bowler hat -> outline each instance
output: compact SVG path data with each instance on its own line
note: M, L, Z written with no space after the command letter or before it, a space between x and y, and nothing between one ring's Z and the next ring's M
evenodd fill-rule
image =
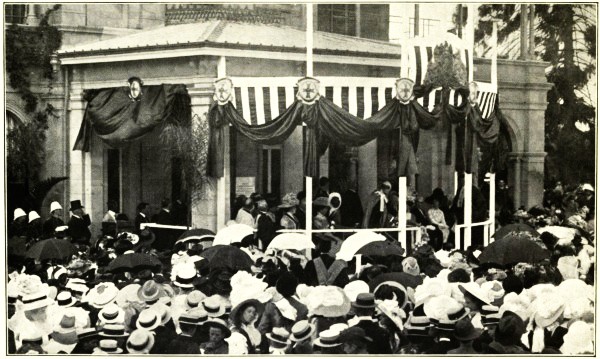
M376 304L375 303L375 298L373 294L371 293L361 293L357 295L356 301L352 302L352 306L358 308L375 308Z
M471 322L470 318L465 318L458 321L455 326L454 333L455 338L461 341L468 341L476 339L480 337L483 332L483 329L476 329Z

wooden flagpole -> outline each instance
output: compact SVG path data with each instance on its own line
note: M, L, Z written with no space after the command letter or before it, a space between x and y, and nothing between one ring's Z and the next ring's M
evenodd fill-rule
M306 64L306 77L313 77L313 3L306 3ZM308 241L312 242L312 230L313 188L312 177L306 175L305 179L306 193L306 206L305 213L306 233ZM311 259L311 250L307 248L306 253L307 258Z

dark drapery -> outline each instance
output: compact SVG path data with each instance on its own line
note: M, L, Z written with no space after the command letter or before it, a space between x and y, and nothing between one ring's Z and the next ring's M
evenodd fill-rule
M92 131L104 141L109 147L120 147L151 132L156 126L167 123L172 123L186 125L191 123L191 102L185 86L180 84L164 84L152 86L142 86L142 96L136 101L129 96L129 87L123 87L89 90L84 93L84 99L88 102L81 127L73 150L89 152Z
M339 143L349 146L361 146L376 138L384 131L400 128L400 142L401 164L398 168L400 176L416 172L415 152L419 129L431 129L439 120L440 116L439 112L429 113L414 99L407 104L402 104L395 98L370 118L363 120L342 109L323 97L309 106L297 100L283 113L274 120L262 125L249 125L231 104L220 105L213 103L208 114L210 130L208 169L208 176L219 177L223 175L223 154L225 150L224 135L225 126L230 123L242 134L257 143L269 145L282 143L292 133L296 126L304 122L307 127L307 135L304 142L304 173L308 176L316 176L318 168L318 160L328 147L329 143ZM421 96L427 93L429 89L415 88L415 95Z

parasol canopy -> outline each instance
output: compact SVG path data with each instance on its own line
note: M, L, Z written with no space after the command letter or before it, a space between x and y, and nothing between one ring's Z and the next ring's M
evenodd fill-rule
M184 242L193 241L198 242L210 240L212 241L214 239L215 233L207 229L193 229L185 231L179 238L175 244Z
M336 256L337 259L341 259L346 261L350 261L357 252L362 248L368 244L374 242L381 241L385 241L386 237L380 234L370 231L360 231L350 236L344 240Z
M152 255L143 253L128 253L117 257L106 267L106 271L111 272L127 271L147 269L155 269L162 266L161 261L156 257Z
M305 235L298 233L282 233L273 238L273 239L268 246L267 249L276 249L280 250L285 249L296 250L311 249L315 248L313 242Z
M513 233L493 242L484 249L478 258L480 264L489 263L493 263L501 265L506 265L516 263L527 263L534 264L550 257L550 252L531 239L524 235L520 235Z
M254 263L248 254L239 248L229 245L216 245L204 250L201 254L201 256L209 261L209 266L211 269L222 268L226 268L235 271L241 270L250 271L252 266Z
M40 260L55 259L64 259L72 255L76 250L73 244L67 240L54 238L42 240L35 244L27 251L26 256L28 258L32 258Z
M510 233L515 232L526 232L530 233L535 236L539 236L541 234L532 227L526 224L522 223L516 223L514 224L510 224L502 227L495 232L492 236L497 240L502 239Z
M253 228L247 225L243 224L232 224L218 231L215 237L213 242L213 246L220 245L228 245L234 243L239 243L246 237L253 234L254 232Z
M365 256L372 257L402 256L405 252L404 248L397 242L393 241L389 241L378 241L369 243L364 246L355 253L357 254L361 254Z
M408 273L402 272L391 272L389 273L383 273L377 276L370 281L369 284L370 291L373 292L381 283L388 282L394 282L398 283L407 288L415 288L423 283L423 279L419 276L415 276Z

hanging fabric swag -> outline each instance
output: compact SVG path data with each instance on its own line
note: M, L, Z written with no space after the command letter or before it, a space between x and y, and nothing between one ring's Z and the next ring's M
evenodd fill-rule
M208 113L210 132L208 158L208 175L214 177L223 177L223 155L225 151L224 136L225 126L230 124L239 132L253 141L261 144L270 145L279 144L289 137L295 128L304 122L307 127L307 134L304 145L304 172L306 176L316 176L318 168L318 160L328 147L329 143L337 142L349 146L361 146L375 139L383 132L400 128L400 153L399 176L417 173L415 153L419 129L430 129L440 120L440 112L429 113L415 99L426 94L431 88L414 87L414 97L404 103L395 98L371 117L363 120L342 109L324 97L319 98L310 105L298 99L280 115L272 121L261 125L249 125L230 102L221 103L214 101Z
M191 123L191 102L185 86L180 84L162 84L164 85L145 86L141 87L141 95L135 98L131 96L129 87L123 87L89 90L84 93L84 99L88 102L81 127L73 150L89 152L92 131L110 147L120 147L149 133L157 126L169 123L181 125L187 125Z

